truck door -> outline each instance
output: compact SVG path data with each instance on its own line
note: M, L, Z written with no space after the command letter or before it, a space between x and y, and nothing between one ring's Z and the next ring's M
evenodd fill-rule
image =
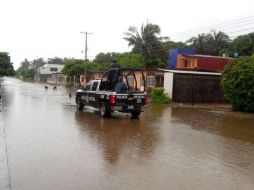
M98 83L99 83L98 81L94 81L92 84L91 90L88 95L89 103L89 105L93 107L97 107L97 93Z
M82 98L83 101L85 105L89 105L89 96L91 89L92 83L90 82L88 82L84 89L84 93L81 98Z

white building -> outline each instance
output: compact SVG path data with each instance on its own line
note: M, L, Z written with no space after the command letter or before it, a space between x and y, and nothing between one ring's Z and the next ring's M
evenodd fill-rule
M183 103L225 103L226 101L224 97L223 93L221 89L221 73L217 72L190 71L182 70L158 69L164 73L164 87L165 91L168 95L174 102Z
M61 73L64 67L64 65L54 64L47 64L42 67L39 67L35 75L35 81L42 82L44 82L54 84L64 84L65 82L66 77Z

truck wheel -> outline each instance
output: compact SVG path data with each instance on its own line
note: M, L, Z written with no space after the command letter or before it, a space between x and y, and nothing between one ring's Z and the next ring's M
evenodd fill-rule
M106 104L101 104L100 109L100 113L102 117L111 117L111 111L104 105Z
M81 98L79 95L76 99L76 106L78 110L83 110L84 106L84 105L81 100Z
M141 112L139 111L133 111L131 112L132 118L139 118L139 116Z

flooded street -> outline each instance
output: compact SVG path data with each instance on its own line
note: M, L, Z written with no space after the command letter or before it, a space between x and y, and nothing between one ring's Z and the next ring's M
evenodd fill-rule
M9 190L11 185L11 190L110 190L114 189L129 190L152 190L156 189L163 190L215 190L254 190L254 114L231 114L216 110L210 110L165 106L147 106L139 120L132 120L129 115L116 114L111 118L102 118L95 110L87 108L82 112L76 111L74 93L70 99L68 89L59 86L55 92L50 85L48 90L44 90L44 85L24 82L16 79L2 78L0 82L0 86L4 101L0 114L0 189ZM5 157L5 147L7 152Z

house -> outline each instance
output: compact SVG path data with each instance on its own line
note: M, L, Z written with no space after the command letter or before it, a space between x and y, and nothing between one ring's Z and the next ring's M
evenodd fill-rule
M212 71L223 71L225 67L229 62L232 58L216 56L200 55L195 54L193 55L179 54L177 57L177 69L189 69L193 70Z
M212 72L190 71L177 70L167 69L158 69L164 73L164 83L163 88L164 86L165 91L174 102L183 103L225 103L226 101L222 92L220 84L221 80L221 73L217 72Z
M224 68L229 62L232 58L227 57L204 55L195 54L195 53L194 49L188 48L176 48L170 50L169 53L170 58L168 62L168 68L179 69L184 70L188 70L209 71L223 71Z
M174 49L170 49L169 52L168 67L168 68L175 69L177 68L177 56L181 54L192 55L196 54L195 53L195 50L191 48L172 48Z
M85 86L86 82L88 82L88 81L97 79L102 78L102 77L105 72L106 71L89 71L86 73L87 77L86 75L86 79L85 81L85 77L84 75L80 75L80 80L79 78L80 84L81 86Z
M47 64L42 67L39 67L35 75L35 81L48 83L55 84L65 84L66 78L61 72L64 66L65 65L53 64Z

